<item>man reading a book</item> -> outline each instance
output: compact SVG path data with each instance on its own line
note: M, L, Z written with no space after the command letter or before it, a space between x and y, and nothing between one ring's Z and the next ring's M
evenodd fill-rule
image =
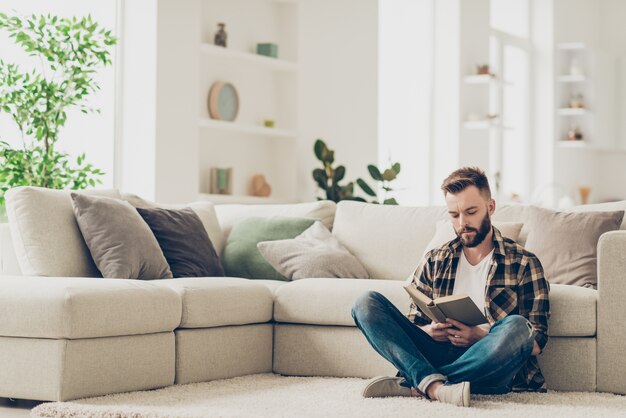
M434 322L412 302L408 318L380 293L371 291L361 296L352 309L353 318L373 348L399 370L397 377L377 377L368 382L362 393L366 397L401 396L420 396L460 406L469 406L470 393L499 394L515 390L545 391L545 383L536 359L548 340L549 286L537 257L500 233L490 222L496 205L491 195L488 179L480 169L464 167L453 172L443 181L442 188L451 222L456 234L455 239L427 253L412 277L411 286L430 299L454 295L468 295L488 320L485 324L469 326L454 318L446 318L445 322Z

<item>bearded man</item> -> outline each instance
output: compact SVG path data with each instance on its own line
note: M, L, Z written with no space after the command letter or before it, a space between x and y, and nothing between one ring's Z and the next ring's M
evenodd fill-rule
M430 298L462 294L469 295L488 320L488 324L467 326L449 317L445 323L434 323L412 303L408 315L404 315L381 293L371 291L361 296L351 309L354 321L374 349L398 369L396 377L378 377L369 381L363 391L363 397L416 396L461 406L469 406L471 393L500 394L516 390L545 391L545 382L536 360L548 341L549 286L537 257L500 233L490 222L497 204L492 198L488 180L483 171L477 168L464 167L451 173L441 185L452 225L457 235L455 239L427 253L413 275L411 284Z

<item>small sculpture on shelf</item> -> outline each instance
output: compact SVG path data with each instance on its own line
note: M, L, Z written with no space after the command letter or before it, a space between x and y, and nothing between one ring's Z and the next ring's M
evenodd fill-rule
M576 94L572 94L569 101L569 107L572 108L581 109L585 107L584 104L584 98L581 92Z
M573 140L577 140L579 141L583 139L583 135L581 131L578 127L571 127L569 131L567 133L567 139L571 141Z
M259 174L252 177L251 186L251 195L261 197L269 197L271 194L271 187L262 174Z
M583 75L583 71L581 66L579 64L578 60L575 58L573 58L570 63L569 72L570 75L579 76Z
M477 74L480 75L491 75L490 72L490 68L489 64L477 64L476 66Z
M214 44L217 46L227 47L227 33L225 30L225 23L220 22L219 24L218 22L218 29L214 36Z

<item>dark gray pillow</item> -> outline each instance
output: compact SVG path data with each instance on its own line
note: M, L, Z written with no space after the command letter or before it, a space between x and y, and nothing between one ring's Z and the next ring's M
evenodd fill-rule
M177 210L173 209L153 208L137 208L138 212L150 228L155 236L175 278L182 277L209 277L224 276L224 271L217 253L200 219L193 209L187 208Z
M305 278L369 278L369 274L358 260L343 246L339 242L321 222L317 221L294 239L258 242L257 247L261 254L277 271L290 280L295 280Z
M97 267L105 278L142 279L157 279L172 278L172 273L155 237L150 229L132 205L124 201L116 199L71 193L74 214L80 230Z

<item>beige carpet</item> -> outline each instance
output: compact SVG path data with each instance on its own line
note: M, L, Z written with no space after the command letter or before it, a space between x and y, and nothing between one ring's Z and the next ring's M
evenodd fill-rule
M31 417L100 417L104 418L219 417L391 417L429 417L433 416L450 417L547 417L554 418L587 417L599 418L610 417L626 417L626 397L609 394L569 392L549 392L545 394L528 393L493 396L473 396L471 408L460 408L420 399L403 398L363 399L359 394L365 380L353 378L286 377L270 374L259 374L225 380L169 387L163 389L106 396L69 402L57 402L42 404L32 410Z

